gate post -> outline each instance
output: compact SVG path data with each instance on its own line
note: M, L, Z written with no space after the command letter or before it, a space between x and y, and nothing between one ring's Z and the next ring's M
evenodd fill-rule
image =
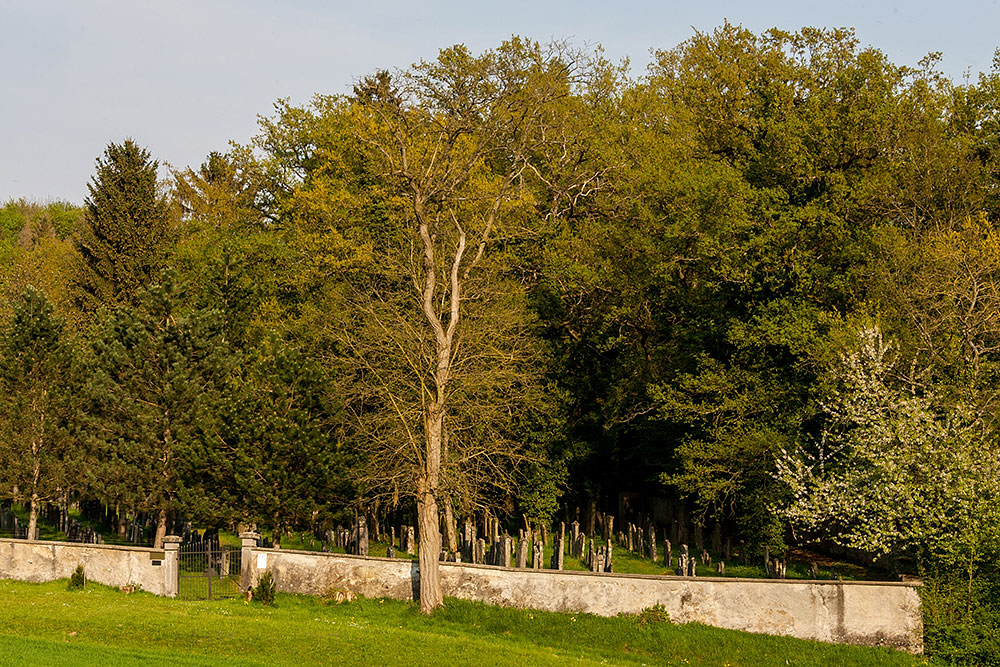
M172 598L176 598L179 592L179 548L182 538L174 535L168 535L163 538L164 560L164 595Z
M253 577L254 565L252 561L252 551L257 545L260 535L255 532L242 532L238 535L241 539L241 572L240 587L242 592L246 593L252 585L253 581Z

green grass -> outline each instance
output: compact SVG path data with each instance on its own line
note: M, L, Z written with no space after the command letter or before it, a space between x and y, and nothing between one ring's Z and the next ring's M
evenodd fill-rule
M37 584L0 580L0 665L70 665L99 663L103 667L140 664L197 665L322 665L329 664L478 665L482 664L531 665L909 665L928 664L926 660L891 650L841 646L721 630L693 624L678 626L652 616L607 618L498 608L450 599L443 610L424 618L411 603L365 598L343 605L326 605L315 597L279 595L275 607L265 607L240 600L201 602L170 600L143 593L125 594L103 586L90 585L83 591L68 591L66 581Z

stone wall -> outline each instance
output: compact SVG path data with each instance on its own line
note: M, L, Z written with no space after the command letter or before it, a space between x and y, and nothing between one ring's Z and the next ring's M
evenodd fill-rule
M922 617L919 597L913 584L886 582L853 582L680 577L520 569L441 562L444 595L497 605L612 616L621 613L636 613L655 605L663 605L675 623L697 622L716 627L831 642L876 646L889 646L913 652L922 651ZM244 564L249 564L252 581L265 569L271 570L280 591L318 595L331 588L343 588L368 597L415 599L419 584L419 573L415 561L297 551L251 548L244 551Z
M79 563L83 565L88 580L116 587L137 583L144 590L157 595L176 595L176 590L170 586L171 575L176 583L176 569L170 570L165 551L146 548L12 539L0 539L0 578L13 579L34 582L43 582L70 577Z
M444 595L496 605L612 616L621 613L634 613L661 604L676 623L698 622L715 627L841 643L890 646L914 652L922 650L922 619L919 596L912 584L892 583L679 577L523 569L441 562ZM137 584L154 595L177 595L177 537L167 539L164 550L118 546L0 539L0 578L39 582L69 577L78 564L83 564L89 580L113 586ZM253 584L264 569L271 570L280 591L304 594L320 594L332 588L346 589L365 596L413 600L419 591L419 572L416 561L254 547L249 539L243 548L244 583Z

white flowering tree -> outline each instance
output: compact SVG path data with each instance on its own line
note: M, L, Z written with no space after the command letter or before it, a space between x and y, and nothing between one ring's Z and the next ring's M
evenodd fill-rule
M946 406L931 391L921 390L898 372L901 366L896 346L884 339L877 326L862 327L852 350L843 354L832 372L833 386L822 405L828 419L820 440L780 456L777 475L791 490L793 501L782 511L794 528L825 536L842 545L884 555L914 547L975 567L985 549L996 544L1000 522L1000 459L997 446L977 415L962 405Z

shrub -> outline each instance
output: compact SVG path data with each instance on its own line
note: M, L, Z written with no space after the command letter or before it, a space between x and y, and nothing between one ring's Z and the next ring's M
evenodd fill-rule
M664 623L669 624L671 621L665 606L661 604L658 604L641 611L638 615L638 622L641 629L651 625Z
M83 564L79 564L72 574L69 581L69 589L77 589L84 588L86 584L86 577Z
M257 600L266 605L271 605L274 601L276 590L276 585L272 574L269 570L265 570L260 576L258 580L257 586L252 589L251 599Z
M358 597L355 593L347 589L331 588L326 589L320 597L320 601L326 604L339 604L345 602L350 602L354 600Z

